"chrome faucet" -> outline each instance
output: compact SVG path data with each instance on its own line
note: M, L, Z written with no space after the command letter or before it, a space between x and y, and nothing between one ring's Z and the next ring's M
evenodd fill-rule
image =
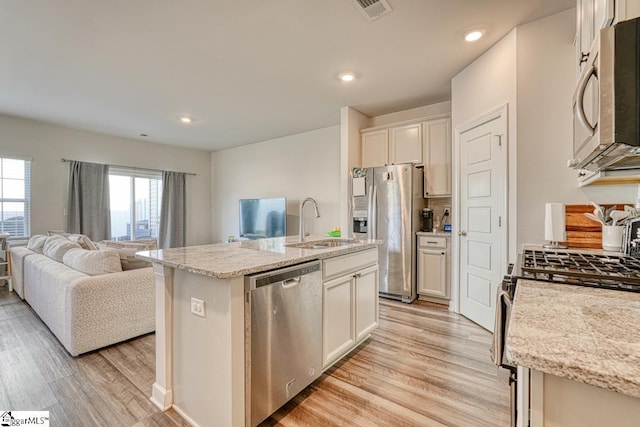
M299 208L299 241L304 243L304 220L303 211L305 203L309 201L313 203L315 210L315 214L316 218L320 217L318 207L316 202L313 198L309 197L301 201Z

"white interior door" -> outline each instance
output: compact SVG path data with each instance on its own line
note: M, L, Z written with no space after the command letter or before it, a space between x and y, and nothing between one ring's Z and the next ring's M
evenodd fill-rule
M460 193L458 239L459 254L460 312L466 317L489 330L493 330L497 289L506 271L506 233L507 223L505 215L506 186L505 182L506 160L506 114L501 114L467 128L460 133L459 181Z

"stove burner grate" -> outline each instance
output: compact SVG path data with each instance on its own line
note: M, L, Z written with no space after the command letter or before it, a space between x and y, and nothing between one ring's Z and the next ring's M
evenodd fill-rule
M528 279L575 285L585 286L627 291L640 292L640 260L632 257L565 252L534 250L528 249L523 252L521 267L523 277Z

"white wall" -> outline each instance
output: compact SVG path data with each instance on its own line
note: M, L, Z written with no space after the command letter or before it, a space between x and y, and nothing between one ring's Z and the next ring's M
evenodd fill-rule
M516 100L516 30L513 30L481 56L452 79L452 134L455 138L456 130L462 125L474 120L480 116L504 104L508 104L508 141L507 145L509 160L508 172L509 180L509 212L515 212L516 194L516 151L517 144L516 123L517 119ZM509 249L510 259L515 258L515 236L516 222L515 215L511 215L509 222ZM454 197L452 197L452 205L453 215L452 222L455 227L459 210L457 198L455 194L458 188L454 186ZM454 185L457 181L457 160L460 156L454 143L453 162L453 177Z
M68 173L69 164L61 162L62 158L108 164L196 173L197 176L187 176L187 245L209 243L211 234L210 211L210 162L209 153L201 151L174 147L67 128L36 121L0 115L0 156L27 156L32 158L31 173L31 234L41 234L50 229L64 229L66 225L64 210L67 205Z
M575 8L517 27L517 112L518 116L517 131L518 148L517 153L518 166L517 179L517 247L524 243L542 243L544 239L544 203L549 202L564 202L568 204L583 204L592 200L599 203L634 203L637 196L637 185L595 186L578 189L577 184L577 171L566 167L567 160L572 158L572 98L576 82L573 39L575 34Z
M352 168L361 166L362 162L361 155L361 144L360 129L366 128L370 126L370 118L350 107L343 107L341 110L341 125L340 182L341 195L340 200L340 226L343 231L343 236L351 236L353 224L350 214L351 204L349 187L350 179L350 172Z
M224 240L231 235L238 237L239 230L238 217L238 200L242 198L254 198L287 197L287 235L298 235L298 203L308 197L313 197L318 203L321 217L316 219L313 214L313 209L308 203L305 209L305 221L311 234L323 234L340 224L340 126L337 125L308 132L214 152L211 156L212 162L213 195L212 204L215 215L213 221L213 229L214 241Z

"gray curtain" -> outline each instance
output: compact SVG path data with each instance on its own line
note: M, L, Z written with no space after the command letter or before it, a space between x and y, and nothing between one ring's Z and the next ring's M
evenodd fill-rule
M75 161L70 161L68 210L67 215L67 231L71 233L86 234L92 241L97 241L110 238L110 207L109 184L109 166L100 164Z
M162 178L163 182L161 208L159 230L159 248L164 249L185 246L186 224L185 225L186 209L186 173L163 171Z

